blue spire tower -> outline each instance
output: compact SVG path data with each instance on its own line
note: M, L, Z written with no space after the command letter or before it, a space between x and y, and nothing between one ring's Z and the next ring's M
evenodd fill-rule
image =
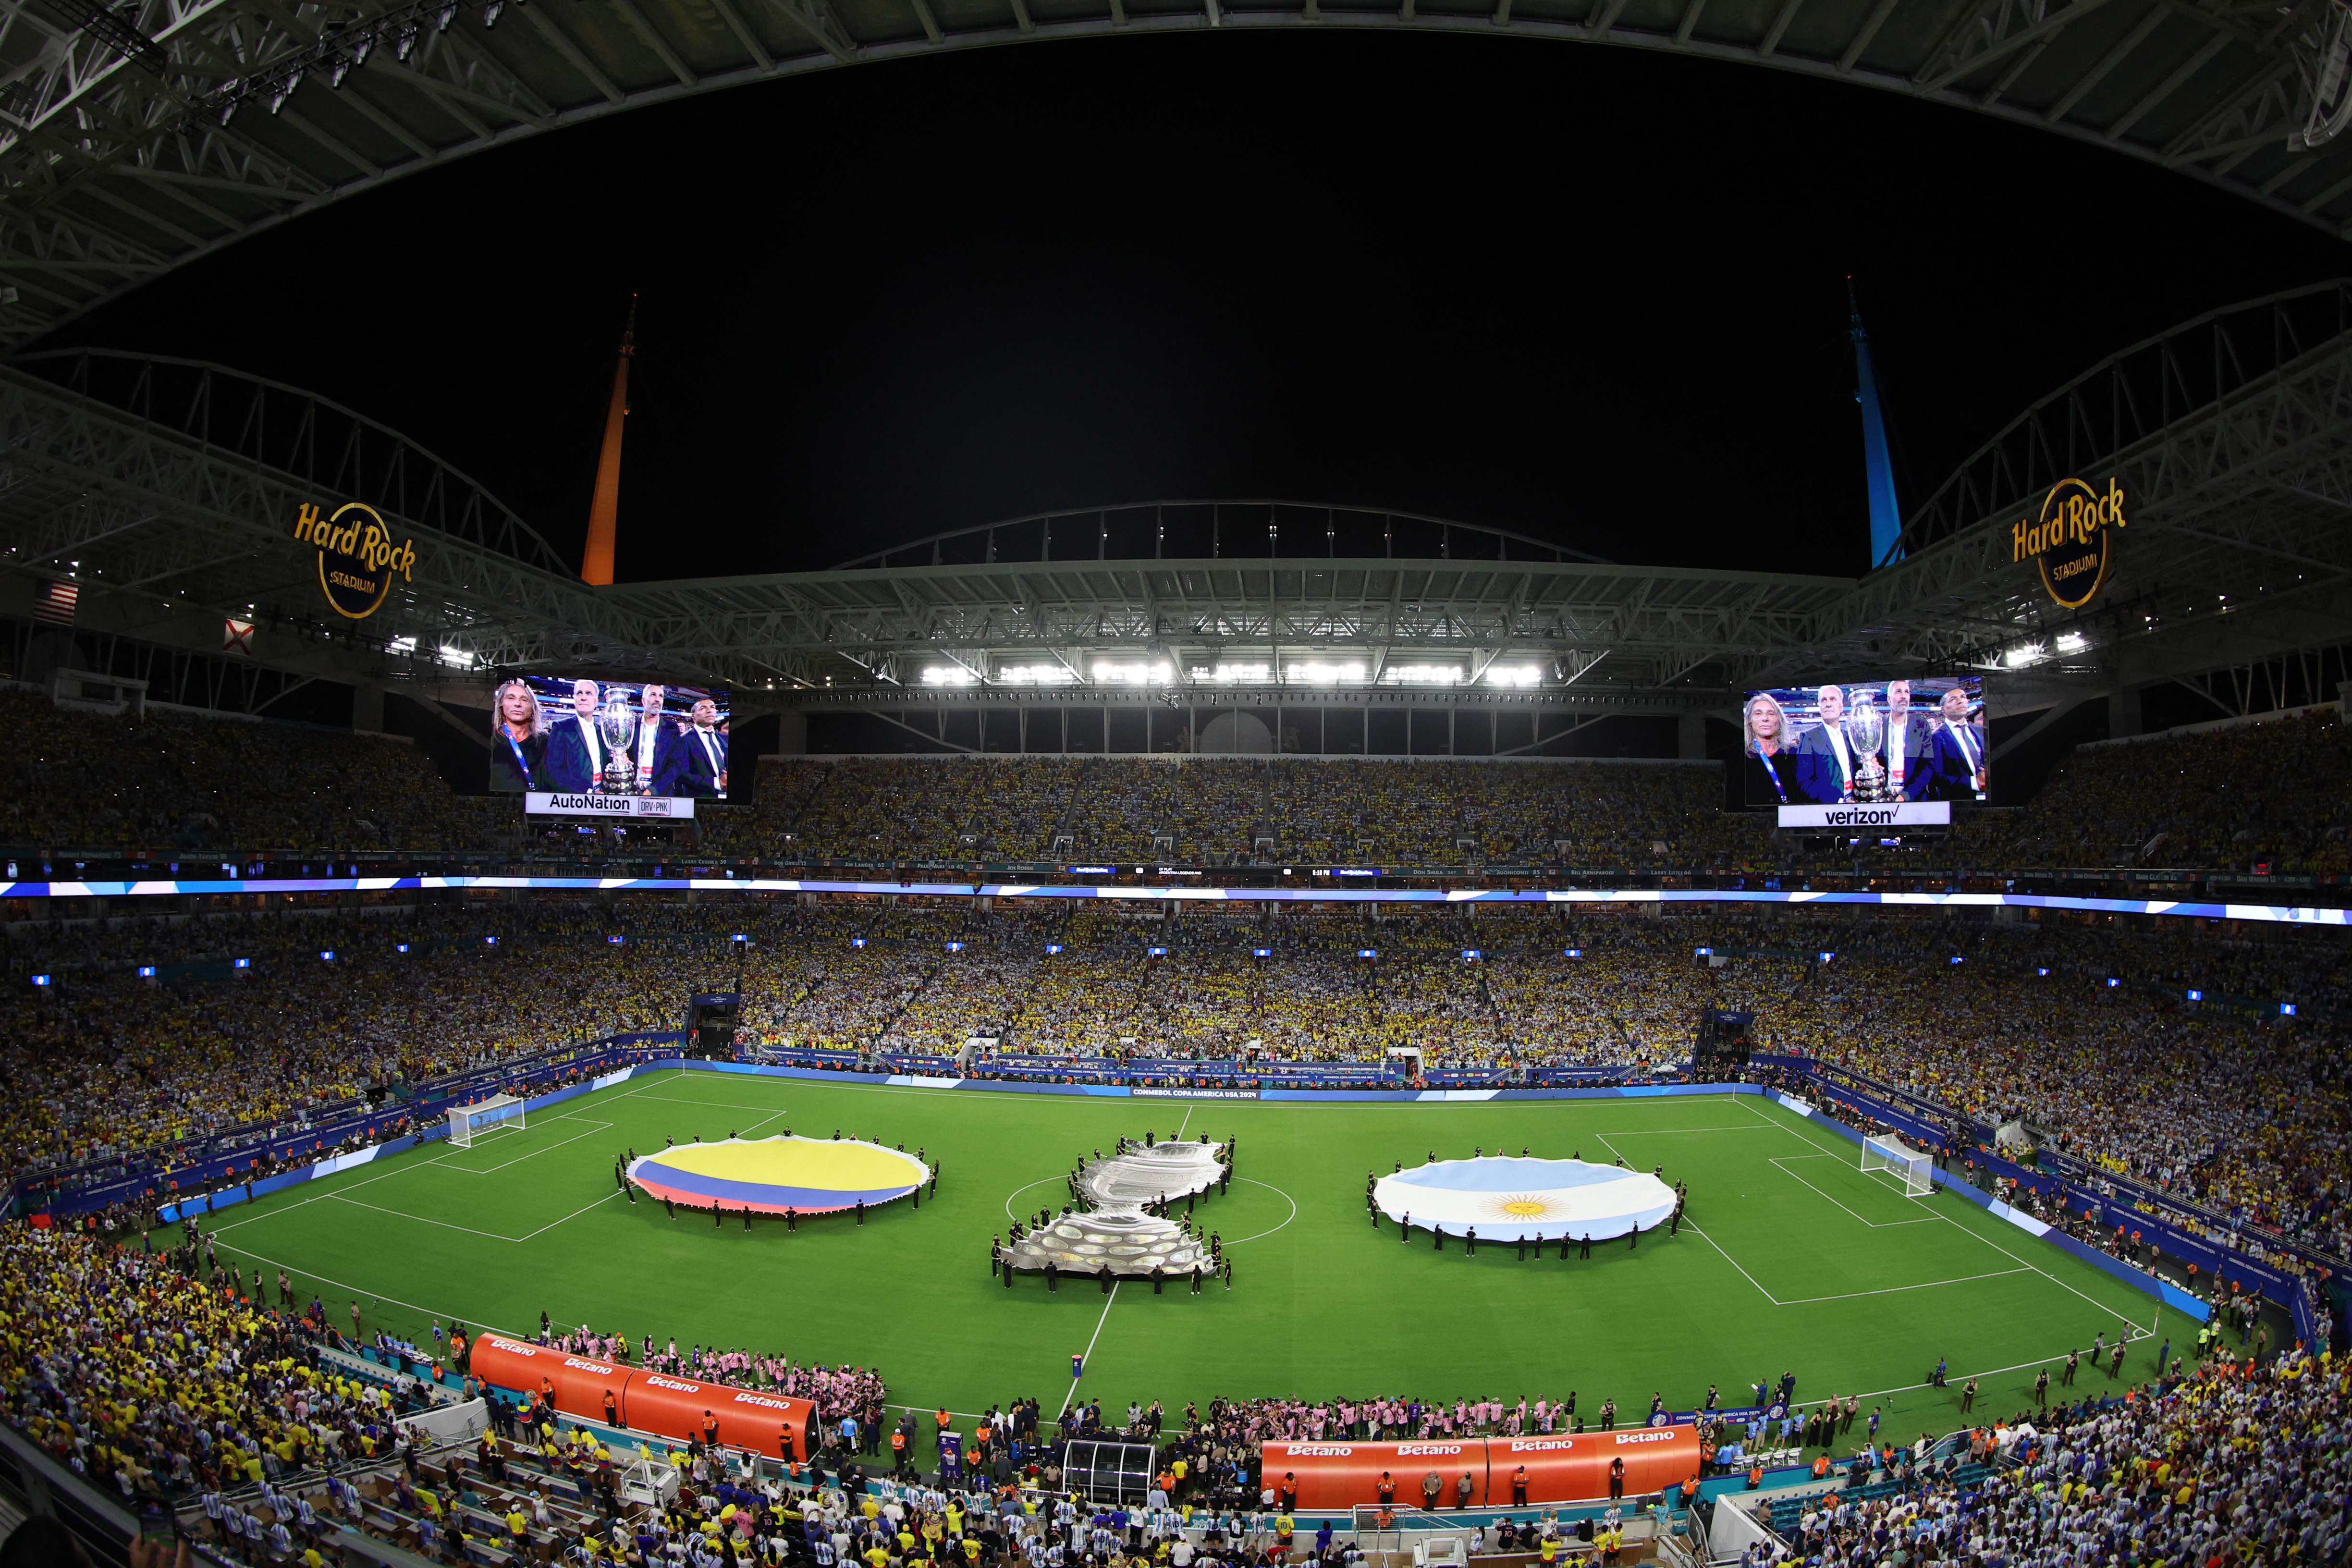
M1883 407L1868 336L1861 317L1852 279L1849 276L1850 333L1855 354L1858 382L1856 398L1862 413L1870 531L1870 563L1874 570L1900 558L1898 541L1902 528Z

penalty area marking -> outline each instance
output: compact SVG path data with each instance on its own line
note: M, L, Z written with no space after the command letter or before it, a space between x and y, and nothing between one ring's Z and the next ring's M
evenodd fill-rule
M2020 1266L2020 1270L2032 1272L2105 1312L2119 1317L2131 1331L2133 1339L2153 1336L2155 1330L2143 1331L2120 1309L2102 1301L2001 1246L1990 1237L1980 1234L1937 1209L1930 1208L1929 1214L1966 1236L1979 1242ZM1831 1149L1794 1127L1781 1126L1780 1130L1829 1157L1843 1160L1843 1152ZM1777 1125L1755 1108L1747 1108L1767 1126ZM2161 1312L2160 1305L2155 1320L2160 1323Z
M1790 1157L1772 1157L1769 1162L1783 1173L1840 1208L1869 1228L1892 1228L1932 1222L1937 1216L1930 1212L1907 1220L1890 1222L1874 1222L1869 1220L1825 1191L1787 1167L1796 1160L1833 1157L1825 1152L1818 1154ZM1916 1198L1908 1198L1915 1205L1920 1201Z

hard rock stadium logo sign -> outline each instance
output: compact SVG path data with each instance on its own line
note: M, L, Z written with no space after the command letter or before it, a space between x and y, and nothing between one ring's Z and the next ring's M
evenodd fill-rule
M373 508L353 500L323 518L317 504L302 503L293 531L295 538L317 547L319 581L325 598L337 613L354 621L372 616L383 603L395 575L412 583L415 555L411 540L394 541L391 529Z
M2116 548L2112 531L2126 526L2123 493L2112 477L2104 494L2079 478L2061 479L2047 494L2037 520L2020 520L2012 528L2012 563L2032 559L2037 564L2042 584L2055 603L2069 609L2084 607L2096 595L2112 568Z

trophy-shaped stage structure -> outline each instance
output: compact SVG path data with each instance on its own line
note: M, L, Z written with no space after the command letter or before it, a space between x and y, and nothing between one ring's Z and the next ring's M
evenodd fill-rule
M1177 1222L1145 1212L1150 1206L1192 1197L1216 1185L1224 1173L1223 1146L1202 1141L1174 1141L1146 1145L1128 1142L1117 1155L1082 1165L1076 1181L1080 1195L1092 1207L1064 1215L1015 1238L1005 1249L1010 1268L1040 1272L1051 1266L1059 1272L1145 1277L1156 1268L1171 1279L1213 1268L1208 1247Z

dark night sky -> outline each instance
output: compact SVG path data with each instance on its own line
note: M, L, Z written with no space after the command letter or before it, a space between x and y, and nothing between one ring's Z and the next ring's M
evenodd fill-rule
M1864 498L1843 280L1853 273L1887 382L1906 509L2026 403L2114 350L2211 307L2347 271L2346 247L2232 196L2042 132L1761 69L1557 43L1337 32L1055 43L859 68L633 112L401 181L187 268L58 338L215 360L319 391L404 431L483 480L576 559L618 324L630 291L644 295L618 550L624 580L820 567L893 541L1049 508L1168 497L1267 496L1395 507L1519 529L1620 560L1853 573L1864 566Z

